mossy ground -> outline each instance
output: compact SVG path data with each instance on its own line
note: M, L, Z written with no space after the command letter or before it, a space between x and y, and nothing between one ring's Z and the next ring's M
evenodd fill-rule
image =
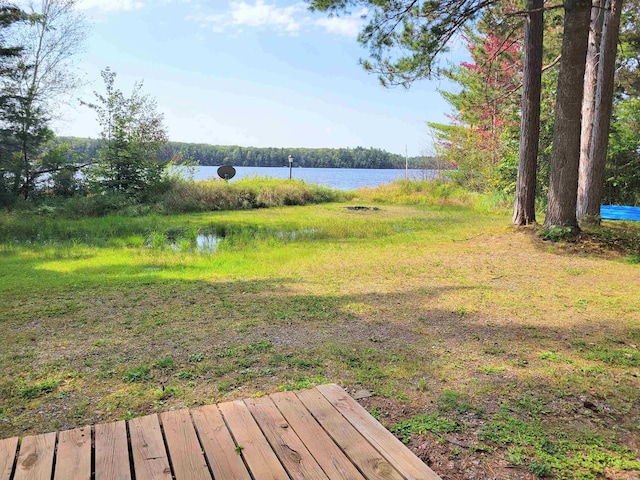
M640 473L640 267L633 255L624 257L598 242L598 248L551 244L525 230L512 230L507 213L488 213L457 203L435 206L418 202L414 205L378 204L379 210L349 210L338 204L174 216L66 221L0 216L0 437L49 431L167 410L331 382L374 394L361 402L445 478L529 478L551 474L558 478L636 478ZM198 232L215 233L223 237L215 253L198 253L193 242ZM630 225L624 231L636 239L640 230Z

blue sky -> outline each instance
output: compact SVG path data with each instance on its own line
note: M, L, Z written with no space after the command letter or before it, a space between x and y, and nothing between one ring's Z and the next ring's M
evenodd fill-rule
M135 81L144 80L144 92L156 98L171 140L214 144L268 147L374 147L403 154L407 145L409 156L431 152L431 140L426 121L447 121L445 115L450 110L436 90L447 85L437 81L420 81L409 90L401 88L387 89L381 87L375 75L367 74L357 63L367 53L355 40L362 21L359 13L332 19L321 13L308 11L305 2L287 0L79 0L79 7L91 25L85 50L78 58L78 68L85 75L86 87L74 96L90 101L94 90L102 91L100 71L109 65L118 75L116 83L125 93L129 93ZM96 138L99 134L99 127L92 111L84 107L66 107L62 120L55 123L56 134Z

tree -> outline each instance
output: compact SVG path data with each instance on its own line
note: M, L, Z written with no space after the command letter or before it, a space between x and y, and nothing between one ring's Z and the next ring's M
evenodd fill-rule
M0 3L0 78L3 78L14 69L15 60L20 54L24 47L20 45L7 45L7 39L8 29L19 22L25 21L28 17L26 13L14 5L2 0Z
M308 0L311 9L336 14L354 7L363 7L369 10L369 22L361 32L358 41L369 49L371 59L359 61L366 70L377 74L383 86L398 85L409 87L414 81L431 76L437 68L436 62L439 55L447 50L449 41L462 31L465 26L477 19L484 9L492 5L500 4L501 0L397 0L391 1L369 0Z
M591 0L563 0L565 14L560 69L557 89L553 147L551 162L547 212L544 226L548 229L556 227L578 229L576 213L579 157L580 153L581 110L583 95L583 88L591 6Z
M0 118L4 127L3 140L13 149L19 151L19 159L12 158L14 186L14 193L20 192L28 199L37 178L42 173L38 168L38 162L43 152L42 147L53 135L48 126L54 114L56 104L63 95L75 89L77 80L72 68L72 61L83 43L86 31L84 21L74 10L77 0L42 0L37 8L32 4L28 17L29 21L13 31L12 36L24 47L20 52L20 57L4 80L3 93L8 100L3 103Z
M18 145L6 123L2 118L4 113L14 102L14 98L4 87L15 69L17 61L23 49L21 45L7 43L8 30L18 22L24 21L28 18L25 12L15 6L2 1L0 5L0 83L1 88L0 95L0 206L9 203L15 196L13 192L15 188L14 174L16 169L15 153L18 149Z
M116 73L107 67L101 74L105 84L105 95L94 92L97 102L85 104L96 112L102 129L101 136L103 140L103 145L99 152L99 161L92 173L96 182L107 190L139 198L150 191L159 184L164 165L158 160L160 150L168 140L166 129L163 123L163 115L157 112L156 100L142 93L142 81L135 84L131 95L127 97L115 87Z
M604 15L600 53L600 61L598 67L596 93L595 91L593 128L591 135L589 149L590 154L585 161L585 174L582 179L583 189L582 195L578 199L578 217L599 222L604 170L606 162L613 101L615 67L622 6L622 0L607 0Z
M517 96L508 94L517 91L521 80L522 60L522 40L498 30L489 15L485 15L477 24L474 30L468 29L465 35L467 46L472 58L472 62L462 62L459 66L446 71L445 75L463 88L456 92L442 92L443 96L456 112L451 115L452 125L429 123L435 137L440 154L458 166L453 178L466 187L478 191L489 191L505 187L505 183L512 183L504 178L512 158L506 159L505 151L510 149L508 144L518 125L518 107Z
M527 13L525 26L524 43L523 91L521 101L521 120L518 171L513 217L512 222L517 225L526 225L535 222L535 193L538 152L540 137L540 103L542 84L542 74L544 25L543 12L544 0L526 0Z
M590 146L593 127L595 108L595 101L600 53L600 47L605 5L605 0L593 0L590 23L590 28L586 61L582 110L579 174L578 187L577 212L578 220L584 215L585 199L587 184L587 172L590 156Z

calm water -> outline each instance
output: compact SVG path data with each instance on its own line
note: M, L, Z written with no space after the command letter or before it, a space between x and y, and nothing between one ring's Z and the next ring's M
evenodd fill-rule
M292 174L294 179L300 179L310 183L318 184L341 190L352 190L365 187L373 187L400 179L405 178L405 169L351 169L329 168L293 168ZM236 174L232 181L248 177L258 177L289 178L289 167L236 167ZM212 178L218 178L217 167L203 166L196 169L194 179L201 180ZM421 170L409 169L408 174L410 179L429 179L437 177L438 172L433 170Z

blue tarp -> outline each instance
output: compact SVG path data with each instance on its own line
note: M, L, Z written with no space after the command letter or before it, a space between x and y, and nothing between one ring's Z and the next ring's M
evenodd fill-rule
M601 218L605 220L619 220L640 221L640 207L625 206L605 205L601 205Z

